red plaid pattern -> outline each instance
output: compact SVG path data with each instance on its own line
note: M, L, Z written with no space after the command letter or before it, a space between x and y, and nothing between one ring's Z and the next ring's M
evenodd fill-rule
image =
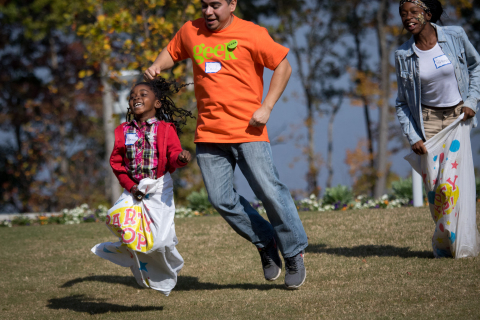
M131 177L138 182L145 178L149 178L156 179L158 162L158 155L157 136L159 120L155 116L140 124L139 125L135 119L124 126L124 131L125 143L127 140L127 134L137 134L137 139L134 143L129 145L125 144L126 153L125 156L125 167L130 177Z

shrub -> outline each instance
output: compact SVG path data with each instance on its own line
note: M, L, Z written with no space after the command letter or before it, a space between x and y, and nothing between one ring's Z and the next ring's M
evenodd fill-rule
M393 196L397 199L404 199L413 200L413 194L412 179L410 176L409 178L397 180L392 182L392 188Z
M213 208L209 200L208 199L208 195L205 189L203 187L199 192L193 191L186 199L189 203L188 208L192 210L194 212L198 212L201 214L215 214L216 212Z
M296 204L297 210L302 211L323 211L322 204L322 199L317 198L314 194L311 194L309 198L306 198L296 201Z
M17 216L13 218L11 224L13 225L24 226L28 226L32 224L31 220L29 217L25 216Z
M323 198L323 203L327 205L342 206L348 205L349 203L353 202L354 198L353 192L346 186L338 185L338 186L330 188L326 188L325 194Z

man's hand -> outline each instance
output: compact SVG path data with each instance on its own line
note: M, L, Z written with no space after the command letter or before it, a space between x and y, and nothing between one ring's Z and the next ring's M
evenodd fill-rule
M268 122L269 118L274 106L282 94L288 82L292 70L288 61L285 57L284 60L282 60L274 71L270 84L269 90L263 102L261 107L254 112L249 122L249 126L259 127L264 126Z
M156 76L160 74L162 70L161 69L159 66L157 66L154 64L145 71L144 76L145 81L149 81L153 80Z
M191 158L191 156L190 152L186 150L182 150L182 151L178 156L178 160L181 162L186 163L190 162Z
M145 195L144 193L138 190L138 185L134 185L131 189L130 191L136 200L137 199L138 201L142 200Z
M271 110L264 106L262 106L256 110L253 114L252 117L249 122L249 125L252 126L258 127L266 125L269 119L271 112Z
M164 48L157 57L152 66L147 69L144 73L144 77L145 81L149 81L153 80L156 76L160 75L161 72L171 68L174 66L174 62L170 54L167 49L168 48Z
M422 140L421 140L412 145L412 149L416 154L421 155L426 154L427 152L427 150Z
M469 119L474 117L475 116L475 112L471 109L468 107L462 107L462 113L464 113L465 114L463 119L461 120L464 121L465 121Z

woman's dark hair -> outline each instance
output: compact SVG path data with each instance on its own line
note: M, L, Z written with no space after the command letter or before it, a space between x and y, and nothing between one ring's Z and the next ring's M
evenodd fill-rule
M430 9L430 13L432 14L431 22L435 23L440 20L441 17L444 12L442 5L439 0L422 0L426 6Z
M150 87L156 97L162 104L161 108L157 109L155 115L158 119L167 122L173 123L175 126L178 134L182 133L181 129L186 123L188 117L195 118L190 111L181 108L177 108L170 96L171 95L179 92L181 89L190 84L179 84L174 80L169 81L161 77L158 77L149 82L141 82L136 84L132 89L139 85L145 85ZM127 122L133 120L134 116L129 106L126 117Z

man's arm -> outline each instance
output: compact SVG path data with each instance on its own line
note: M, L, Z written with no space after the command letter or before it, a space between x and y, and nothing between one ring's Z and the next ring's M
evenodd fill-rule
M282 94L287 84L291 74L292 69L286 57L277 67L273 73L270 85L269 90L265 98L261 107L255 111L248 125L255 126L262 126L266 124L270 116L270 114L275 104L278 100Z
M144 78L147 82L148 81L152 80L163 71L171 68L175 65L173 59L168 51L166 47L160 52L160 53L157 57L152 66L147 69L144 74Z

